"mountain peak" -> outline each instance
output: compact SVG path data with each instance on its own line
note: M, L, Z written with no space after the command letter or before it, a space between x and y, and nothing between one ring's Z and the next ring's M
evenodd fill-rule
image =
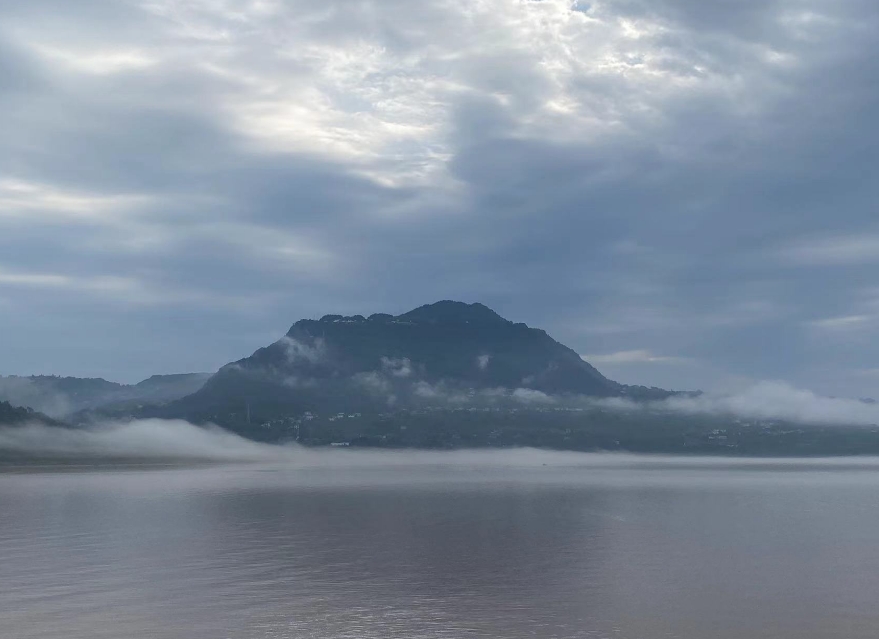
M422 306L396 317L397 320L419 323L460 324L466 323L473 324L506 324L510 322L483 304L478 303L468 304L463 302L444 300L435 303Z

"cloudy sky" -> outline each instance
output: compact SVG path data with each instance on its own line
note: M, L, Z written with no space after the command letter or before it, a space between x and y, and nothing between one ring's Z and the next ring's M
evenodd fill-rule
M214 369L276 339L297 319L331 313L399 312L443 298L484 302L508 318L544 328L617 380L676 388L719 389L771 378L832 395L879 395L879 77L879 4L871 0L90 0L0 2L0 374L60 373L133 381L153 373Z

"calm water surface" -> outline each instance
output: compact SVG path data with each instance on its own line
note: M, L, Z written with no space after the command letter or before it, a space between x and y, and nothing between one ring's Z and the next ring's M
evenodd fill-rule
M0 472L0 637L14 639L96 639L407 638L532 637L853 639L879 636L879 461L805 462L711 462L582 456L572 465L570 455L548 465L467 461L296 467L247 465L199 468Z

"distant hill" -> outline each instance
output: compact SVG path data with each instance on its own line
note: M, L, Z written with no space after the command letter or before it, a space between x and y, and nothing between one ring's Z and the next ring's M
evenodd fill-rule
M184 397L198 390L211 375L203 373L174 375L157 375L134 385L121 384L98 378L84 378L49 376L0 376L0 401L8 401L15 405L26 406L55 417L63 417L80 411L112 406L145 403L163 403Z
M318 320L300 320L294 324L283 338L243 359L226 365L197 392L166 407L165 415L226 424L304 411L374 411L447 402L492 403L504 402L538 403L550 396L568 395L602 397L664 398L671 394L663 390L624 386L605 377L573 350L554 340L545 331L509 321L482 304L441 301L396 316L380 313L369 316L327 315Z
M132 395L131 399L152 402L166 402L184 397L197 391L202 387L213 374L207 373L187 373L185 374L155 375L130 387L126 387Z
M29 408L14 406L8 402L0 401L0 427L7 426L17 426L26 424L37 423L48 425L60 425L59 423L43 414L35 411Z

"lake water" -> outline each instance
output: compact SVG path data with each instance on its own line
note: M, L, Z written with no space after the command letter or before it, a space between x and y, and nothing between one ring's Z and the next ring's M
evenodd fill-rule
M879 461L718 461L536 453L365 457L342 452L330 463L158 468L7 469L0 473L0 635L5 639L145 639L570 637L724 639L879 638Z

